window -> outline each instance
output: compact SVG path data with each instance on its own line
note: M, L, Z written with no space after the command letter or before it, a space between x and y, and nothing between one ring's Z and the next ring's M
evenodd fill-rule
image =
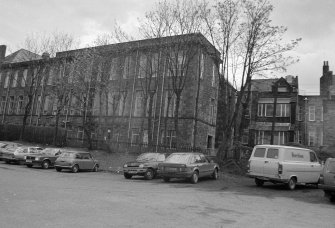
M268 148L266 157L269 158L278 159L278 155L279 153L278 149L272 148Z
M4 87L5 88L7 88L9 85L9 72L8 72L5 78Z
M212 86L215 86L215 81L216 71L216 67L214 63L213 62L212 71L212 83L211 81Z
M159 55L158 53L154 53L151 57L151 73L152 77L157 77L159 65Z
M143 54L140 55L139 65L138 74L138 78L145 78L147 73L147 56Z
M5 112L6 104L6 97L4 96L2 96L0 106L0 113L4 113Z
M209 135L208 134L207 141L207 147L208 149L212 149L213 147L213 136Z
M139 144L140 142L140 137L139 130L138 128L134 128L133 130L132 128L131 135L131 144L132 146L136 144Z
M102 78L102 69L103 71L102 67L102 63L100 62L98 66L97 73L97 81L100 82L101 82Z
M259 103L258 106L258 116L271 117L273 116L274 104L267 104Z
M201 53L200 62L200 79L203 79L204 77L204 72L205 66L204 55L205 54Z
M279 131L275 131L274 134L274 141L273 141L275 145L281 145L285 144L288 140L287 138L288 136L287 132Z
M12 86L13 88L17 87L18 75L18 71L15 71L14 78L12 82Z
M303 119L304 114L303 116L304 111L303 113L303 107L301 106L299 106L298 115L298 121L302 121Z
M143 91L136 91L135 103L134 112L134 116L139 117L139 116L143 116L144 108L145 106L144 105L145 99L144 101Z
M318 160L315 153L314 152L310 152L310 161L313 162L318 162Z
M309 121L315 121L315 106L309 106Z
M9 99L9 103L8 114L13 114L14 112L15 103L15 99L14 96L10 96Z
M41 96L38 96L37 98L36 111L35 109L36 115L39 115L41 106Z
M166 146L167 144L169 148L175 148L176 144L176 132L173 130L169 130L167 131L166 140ZM162 134L162 135L165 139L164 134Z
M277 104L276 111L276 116L279 117L290 117L290 104Z
M16 114L23 114L23 104L24 100L23 96L19 96L18 99L17 105L17 109Z
M320 120L323 121L323 107L321 107L320 113L321 111L320 116Z
M174 117L175 108L176 98L175 94L171 91L166 91L165 96L165 100L164 113L164 117Z
M2 77L2 73L0 71L0 84L1 86Z
M215 99L211 98L210 101L210 110L209 108L210 114L210 123L214 124L215 122L215 115L216 117L215 113L216 115L215 108Z
M156 94L152 97L154 98L150 98L150 96L147 101L146 110L146 116L149 116L150 100L150 99L154 99L152 101L152 114L153 118L155 115L156 103L157 97L157 93L154 93Z
M309 131L308 134L308 145L311 146L315 146L315 132L313 131Z
M84 132L82 128L78 128L77 137L77 139L83 140L84 134Z
M25 87L25 86L27 83L27 74L28 70L26 68L23 72L23 74L21 82L21 87Z
M168 69L167 76L180 77L185 75L184 68L183 70L186 61L185 60L186 57L184 56L182 52L177 52L179 51L170 53L169 58L168 65Z
M51 102L51 100L49 96L46 96L45 99L44 103L43 112L44 115L49 114L50 114Z
M288 88L286 87L278 87L278 92L288 92Z
M110 70L109 80L116 80L117 78L117 72L118 66L117 68L118 64L118 58L113 58L111 63Z
M130 70L132 63L131 64L132 60L131 56L126 56L124 61L123 72L123 78L126 79L130 77Z
M254 157L262 157L262 159L265 155L265 153L266 149L264 148L256 148L255 152L254 153Z

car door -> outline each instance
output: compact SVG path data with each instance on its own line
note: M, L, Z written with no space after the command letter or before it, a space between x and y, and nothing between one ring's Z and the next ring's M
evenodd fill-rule
M322 171L322 166L319 161L315 153L316 152L310 151L310 161L308 169L309 174L305 177L306 179L305 183L317 183L319 179L321 171Z
M277 176L278 174L278 166L279 160L278 162L279 154L279 149L277 148L268 148L266 152L266 157L265 155L263 170L264 176L273 178Z
M335 159L328 159L325 165L323 176L324 176L324 184L326 185L335 186Z
M83 153L82 156L81 165L82 169L88 170L89 169L93 169L93 160L90 154L86 153Z
M249 160L249 164L250 174L257 176L263 176L264 165L264 161L266 149L265 147L256 147L250 159Z

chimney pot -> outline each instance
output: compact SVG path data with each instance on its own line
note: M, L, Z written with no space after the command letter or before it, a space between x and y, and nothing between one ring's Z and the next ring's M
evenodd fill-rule
M0 45L0 63L4 61L6 54L6 45Z

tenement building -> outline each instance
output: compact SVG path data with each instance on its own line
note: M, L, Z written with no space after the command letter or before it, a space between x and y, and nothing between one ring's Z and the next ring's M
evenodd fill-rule
M0 46L0 125L21 125L25 122L27 126L50 127L66 133L67 140L86 140L97 139L109 142L126 142L132 144L151 144L172 147L179 145L209 149L214 148L214 144L218 90L218 66L220 62L219 53L202 34L190 34L177 36L134 41L62 52L50 57L47 52L40 56L23 49L5 57L5 46Z

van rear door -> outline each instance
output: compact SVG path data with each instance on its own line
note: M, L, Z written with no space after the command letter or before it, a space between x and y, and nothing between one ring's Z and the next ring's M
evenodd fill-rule
M305 182L308 183L317 183L319 179L320 175L322 171L322 167L314 151L310 151L310 163L308 168L310 172L310 174L307 178L309 179Z
M273 178L278 177L278 167L279 149L277 148L268 148L264 162L264 176Z
M255 147L250 159L250 170L249 174L257 176L263 176L264 159L265 155L266 149L265 147Z

